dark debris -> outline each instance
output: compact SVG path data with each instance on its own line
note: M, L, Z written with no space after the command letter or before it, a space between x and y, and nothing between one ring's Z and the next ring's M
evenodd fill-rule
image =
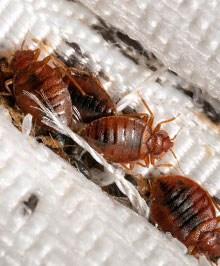
M211 121L217 125L219 125L220 123L220 113L218 113L215 109L211 104L211 103L203 99L202 105L200 102L200 106L202 110L202 111ZM194 92L185 88L181 87L182 86L177 86L176 88L181 91L186 95L193 99L194 97Z
M23 202L24 206L25 206L23 210L23 214L26 215L34 212L38 204L39 200L38 196L36 194L32 193L29 198L25 201Z
M120 51L124 56L128 58L136 64L138 65L142 63L143 64L153 71L156 71L158 68L158 66L162 66L162 63L157 59L153 53L149 52L147 52L139 42L131 38L126 34L120 31L116 28L107 24L102 18L98 17L97 18L99 22L98 24L94 24L90 27L96 31L102 36L104 40L112 44L116 47L120 49Z

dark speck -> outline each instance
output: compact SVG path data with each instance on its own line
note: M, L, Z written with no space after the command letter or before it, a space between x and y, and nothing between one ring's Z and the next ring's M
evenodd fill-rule
M29 198L25 201L22 203L25 205L24 210L24 215L26 215L34 212L38 204L39 200L39 199L35 194L31 194Z

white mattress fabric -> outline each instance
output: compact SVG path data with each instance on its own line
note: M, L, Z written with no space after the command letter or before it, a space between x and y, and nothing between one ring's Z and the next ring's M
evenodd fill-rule
M208 15L215 2L198 1L202 4L196 6L197 1L102 1L88 1L84 0L80 2L61 0L1 0L0 11L0 51L14 51L19 48L27 32L25 47L35 48L39 45L42 50L42 55L53 52L67 60L67 63L86 68L96 73L113 99L118 102L118 111L129 105L140 112L146 112L135 91L137 88L155 114L155 123L179 115L176 120L162 127L173 136L181 129L175 141L174 150L185 175L202 184L211 194L220 198L220 146L219 127L211 122L194 104L192 99L170 85L169 78L175 81L179 79L164 73L165 70L155 58L158 71L153 73L148 63L154 61L152 55L144 50L154 51L164 64L191 82L208 90L212 96L218 97L218 91L213 89L216 83L212 69L195 48L187 27L182 31L176 29L186 25L180 14L181 9L185 12L186 20L196 16L202 20L204 13L195 12L202 8ZM0 265L16 265L21 266L44 265L48 266L65 265L148 265L152 266L167 265L199 265L194 257L185 254L186 250L174 239L168 237L149 224L147 220L109 198L95 185L86 179L74 169L42 145L37 143L34 139L18 132L7 118L7 114L1 108L0 117L0 246ZM165 173L181 174L174 169L164 168L157 169L150 167L149 169L138 167L134 172L156 176ZM25 203L33 194L39 199L36 209L32 211ZM175 160L169 152L160 163L172 163L178 168ZM210 33L195 31L196 36L204 35ZM141 42L142 46L129 38L126 34ZM218 23L218 18L214 16L213 25ZM159 76L161 85L155 81ZM104 20L97 16L92 11L100 15ZM81 4L89 5L91 10ZM207 265L204 260L200 265ZM217 74L218 65L214 68ZM189 12L194 7L194 12Z
M115 0L111 1L105 0L81 0L81 2L87 6L106 21L125 32L134 39L139 41L144 47L151 51L168 67L190 82L201 88L220 101L220 91L219 87L220 79L220 55L219 57L220 48L219 44L220 38L220 20L219 16L220 6L220 2L216 0L212 0L208 1L204 0L159 0L155 1L149 0L131 0L121 1Z
M55 266L80 265L175 265L196 265L195 259L184 255L184 249L176 246L175 242L168 238L145 220L129 209L112 200L106 195L94 184L61 159L42 144L38 144L32 137L25 136L12 125L6 112L0 108L0 118L1 122L0 133L0 193L0 266L24 266L51 265ZM33 212L24 203L33 194L37 196L38 204Z

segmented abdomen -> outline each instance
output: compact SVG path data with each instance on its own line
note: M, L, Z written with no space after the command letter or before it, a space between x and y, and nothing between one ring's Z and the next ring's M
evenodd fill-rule
M112 116L98 119L92 122L85 127L79 134L97 151L102 154L108 161L122 163L130 163L144 158L147 153L147 149L143 154L143 149L140 148L144 145L143 140L143 136L150 136L150 130L144 122L137 118L132 118L124 116Z
M42 125L41 120L44 114L39 110L34 107L39 107L36 103L23 93L24 90L30 92L34 94L45 103L41 96L42 92L48 100L48 101L63 122L64 123L70 126L72 121L72 107L70 95L66 84L54 69L47 65L42 61L31 63L27 70L28 71L19 71L19 68L15 73L13 79L14 94L17 102L21 109L26 113L31 113L38 124Z
M210 231L215 228L215 222L212 220L215 216L215 210L208 194L203 188L193 181L187 178L180 176L168 176L159 178L154 182L150 198L152 201L151 208L151 214L153 219L164 232L170 232L172 236L177 238L187 246L191 245L198 240L199 234L194 234L195 231L201 229L205 222L211 226L207 229Z
M116 114L116 108L114 103L101 84L96 78L88 74L88 76L82 75L72 76L86 94L87 95L82 95L80 91L71 83L69 85L69 89L72 101L73 106L75 106L79 112L81 117L82 122L88 123L99 118Z

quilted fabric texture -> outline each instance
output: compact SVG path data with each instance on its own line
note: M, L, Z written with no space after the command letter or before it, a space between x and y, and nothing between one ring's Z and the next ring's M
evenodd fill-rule
M39 145L32 137L26 137L16 129L6 117L6 113L1 108L0 113L1 124L0 131L0 154L1 160L0 183L0 255L0 265L8 266L27 265L119 265L125 264L130 265L159 265L168 265L172 264L185 265L196 265L195 259L184 255L183 250L179 248L143 218L139 217L132 211L113 201L98 188L43 145ZM33 212L23 203L34 194L38 199L38 204ZM174 256L176 249L179 253ZM162 248L166 245L167 249Z
M220 5L219 1L215 0L208 1L202 0L195 0L191 1L185 0L160 0L156 1L146 0L139 0L135 1L129 0L123 2L115 0L111 1L105 0L82 0L80 1L93 10L93 11L111 24L127 33L134 39L139 41L146 48L154 52L157 57L167 66L184 78L200 87L214 97L220 99L220 92L219 87L220 79L219 75L220 69L220 59L219 55L220 49L219 43L220 37L220 20L219 15Z
M146 111L135 92L137 88L155 114L155 123L180 114L173 122L163 126L172 137L181 129L175 141L174 151L185 174L200 183L213 195L220 197L220 183L218 174L220 167L220 146L219 127L215 125L195 107L192 100L174 87L167 86L161 74L161 85L155 82L157 75L149 82L152 71L148 66L149 55L142 51L145 47L154 52L162 62L187 79L208 90L213 96L218 97L217 78L218 64L212 68L207 58L216 54L217 48L211 50L208 27L218 28L217 2L193 1L122 1L93 1L82 0L81 2L58 0L2 0L0 8L0 51L14 51L19 48L27 32L25 47L35 48L39 45L42 51L41 56L53 52L65 59L67 64L72 64L96 72L108 92L120 107L123 102L141 112ZM88 181L74 169L43 146L18 132L6 118L6 114L1 109L0 118L0 203L0 265L17 266L48 265L124 265L198 265L197 261L191 256L184 254L186 250L174 239L169 239L144 219L128 209L113 201L101 192L97 186ZM175 169L156 169L152 167L148 169L139 167L134 170L145 175L150 174L156 176L162 173L176 173ZM36 209L32 210L26 205L32 195L38 199ZM208 46L201 54L200 46L196 46L196 36ZM176 160L168 153L161 162L173 163L177 167ZM203 28L196 30L204 22L192 23L195 18L207 21L207 31ZM142 47L128 38L127 34L142 43ZM105 21L95 15L91 10L100 15ZM132 43L133 47L128 47L127 42ZM81 4L89 5L90 10ZM112 29L111 24L117 28ZM123 33L116 30L122 29ZM110 26L104 23L109 22Z

